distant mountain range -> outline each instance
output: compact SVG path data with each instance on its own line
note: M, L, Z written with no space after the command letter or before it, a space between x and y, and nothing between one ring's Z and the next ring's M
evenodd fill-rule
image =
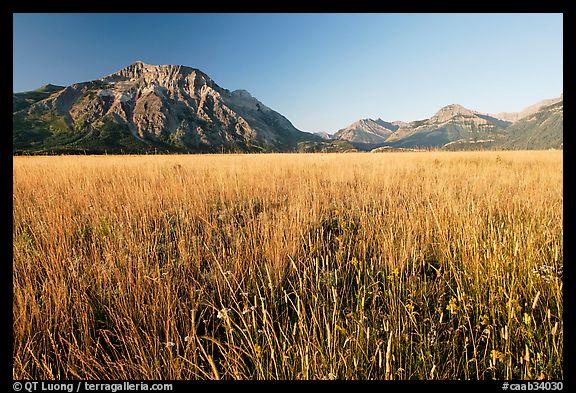
M488 148L525 149L562 148L563 127L563 97L538 103L519 113L484 114L456 105L446 106L429 119L410 122L389 122L379 119L362 119L330 135L326 133L313 134L296 129L288 119L263 104L244 90L230 91L219 86L200 70L184 66L164 65L156 66L137 62L119 71L93 81L74 84L66 87L48 84L34 91L13 94L13 153L18 154L36 154L185 152L334 152L426 148L457 149Z
M378 149L383 147L408 149L437 148L449 150L488 149L543 149L563 147L563 96L556 98L539 102L518 113L486 114L465 108L461 105L453 104L443 107L431 118L407 123L397 122L389 123L381 120L363 119L335 132L331 138L335 139L346 140L359 150L393 151L389 149Z

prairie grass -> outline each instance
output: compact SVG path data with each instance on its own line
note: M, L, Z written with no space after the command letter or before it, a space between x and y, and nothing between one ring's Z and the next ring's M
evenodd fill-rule
M562 379L563 335L562 306L562 151L535 152L463 152L251 155L14 157L13 287L14 379L454 379Z

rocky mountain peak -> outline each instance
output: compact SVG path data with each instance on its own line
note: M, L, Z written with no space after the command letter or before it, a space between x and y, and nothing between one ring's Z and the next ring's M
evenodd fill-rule
M344 140L356 143L371 144L383 143L398 127L388 122L386 122L381 119L374 120L369 118L363 118L351 124L347 127L339 130L334 134L335 138Z
M440 109L431 119L431 120L439 122L444 122L450 120L450 119L459 115L470 116L475 114L474 112L458 104L450 104Z
M98 80L110 83L121 82L141 82L144 84L153 84L166 87L173 86L179 83L187 80L196 86L207 85L213 88L214 82L205 73L195 68L179 65L153 65L147 64L141 61L137 61L132 64L116 72L104 77Z
M363 118L352 124L351 126L366 126L375 123L375 121L371 119L367 118Z
M370 118L363 118L349 125L347 128L364 129L366 128L371 129L377 127L382 127L386 129L394 131L397 127L391 123L385 121L379 118L375 120Z
M42 85L39 89L38 87L37 91L48 92L58 91L64 88L62 86L54 85L49 83Z

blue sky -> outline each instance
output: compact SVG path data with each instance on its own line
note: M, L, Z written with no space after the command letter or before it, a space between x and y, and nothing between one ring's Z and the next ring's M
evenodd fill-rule
M456 103L485 112L516 111L541 99L559 96L563 89L563 14L14 14L14 91L32 90L46 83L63 85L95 79L115 71L137 60L152 64L181 64L201 69L221 86L231 90L246 89L265 104L286 116L298 128L305 131L335 131L358 119L367 117L409 121L429 117L444 105Z

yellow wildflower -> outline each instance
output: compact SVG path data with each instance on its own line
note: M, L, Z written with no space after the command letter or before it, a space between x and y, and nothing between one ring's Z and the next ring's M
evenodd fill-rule
M456 298L452 297L449 303L446 308L446 309L450 311L451 314L455 314L457 313L459 309Z

